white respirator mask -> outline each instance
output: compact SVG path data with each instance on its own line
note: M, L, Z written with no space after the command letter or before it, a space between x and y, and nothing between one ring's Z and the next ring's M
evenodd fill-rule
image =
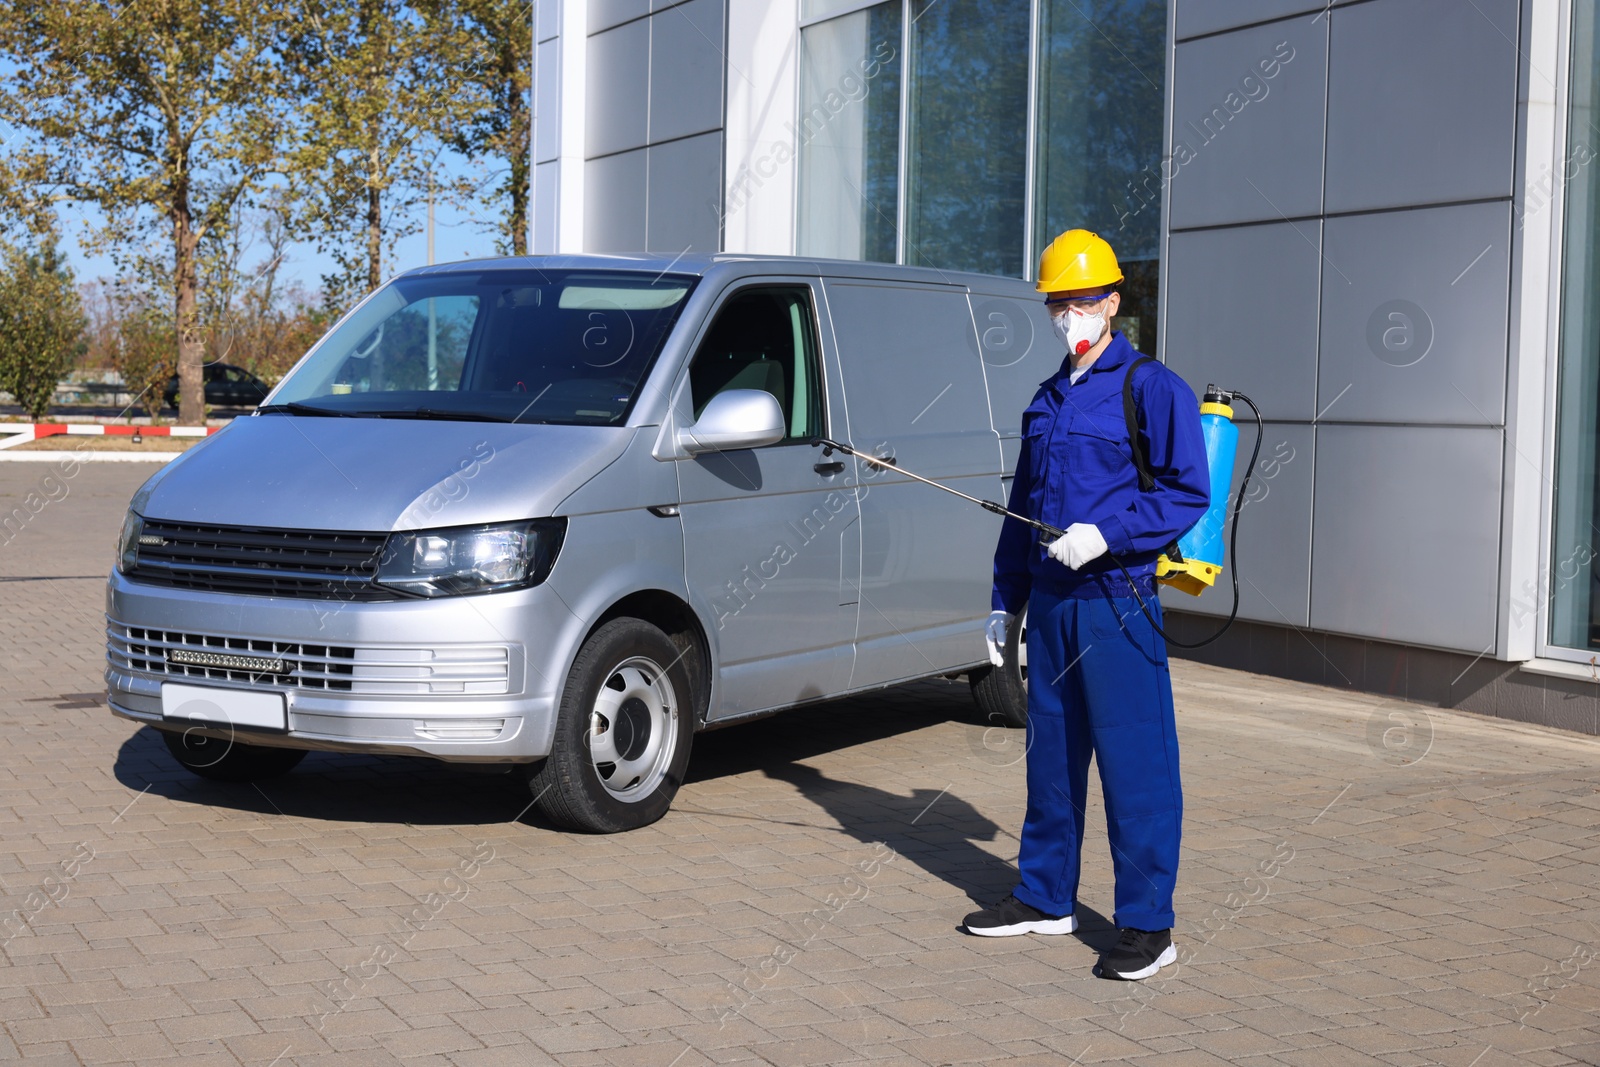
M1055 333L1071 354L1081 356L1090 350L1105 333L1107 323L1103 312L1090 315L1066 310L1052 316L1052 325Z

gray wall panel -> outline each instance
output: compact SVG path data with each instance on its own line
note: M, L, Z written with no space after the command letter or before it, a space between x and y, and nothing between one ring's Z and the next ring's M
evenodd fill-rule
M1422 644L1476 654L1489 647L1494 640L1501 496L1502 436L1498 429L1415 427L1321 426L1317 431L1311 622L1315 629Z
M649 22L641 20L587 38L585 156L591 158L641 146L646 142L649 105Z
M542 42L551 39L559 33L560 0L535 0L536 9L535 18L535 41Z
M1503 422L1507 344L1510 206L1502 201L1327 219L1317 403L1323 421L1374 421L1486 424Z
M1175 0L1175 33L1178 40L1296 14L1321 12L1325 6L1325 0Z
M647 249L662 253L717 252L720 236L716 206L719 202L721 171L721 134L714 132L648 148L649 176Z
M650 69L651 105L648 138L654 143L720 128L722 124L723 52L723 0L695 0L671 8L651 18Z
M1316 413L1320 222L1315 220L1172 234L1167 257L1167 304L1164 331L1167 363L1199 393L1209 382L1246 391L1269 418L1311 420ZM1247 329L1217 328L1232 307L1246 307Z
M1379 0L1333 11L1329 77L1326 209L1333 212L1511 195L1516 124L1518 0Z
M554 160L559 153L560 143L560 39L556 38L537 44L536 82L534 86L535 108L538 119L534 124L534 150L536 163Z
M538 163L534 169L532 188L532 230L530 251L536 254L552 252L557 249L558 203L557 193L559 163Z
M588 0L587 28L589 33L593 34L633 19L639 18L649 13L650 9L649 0Z
M585 165L584 248L590 252L640 251L646 247L647 149L638 150L588 161Z
M1177 45L1174 81L1170 226L1182 228L1310 215L1320 213L1328 19L1301 17Z
M1265 428L1260 455L1238 523L1240 618L1299 627L1308 626L1314 471L1314 431L1311 425L1268 423ZM1232 557L1216 587L1197 598L1170 590L1162 591L1163 605L1182 611L1225 617L1232 608ZM1246 407L1238 405L1235 414L1241 431L1230 500L1237 497L1256 437L1256 429Z

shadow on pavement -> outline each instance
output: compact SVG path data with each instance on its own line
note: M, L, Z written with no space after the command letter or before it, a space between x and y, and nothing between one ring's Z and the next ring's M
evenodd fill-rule
M175 801L332 822L397 823L419 825L485 825L515 819L531 800L520 767L475 769L420 757L312 752L290 774L253 785L212 782L196 776L176 764L155 728L138 729L120 748L113 770L119 782L135 790L145 789ZM696 737L686 780L693 782L776 767L950 720L951 702L935 689L926 710L904 710L904 699L890 704L871 698L852 698L700 735ZM522 818L530 826L554 829L530 810Z
M883 843L927 873L967 893L976 905L986 906L999 900L1016 887L1016 866L979 847L975 842L996 840L1003 829L949 789L917 788L907 797L869 785L831 779L806 764L790 763L765 767L766 776L792 784L806 798L826 811L845 831L864 843ZM1080 902L1075 911L1080 923L1073 936L1100 953L1115 945L1119 934L1108 918ZM962 916L952 915L952 925L959 925ZM1003 835L1014 840L1014 829Z
M121 747L113 770L119 782L135 790L143 789L175 801L274 815L335 822L399 823L417 825L478 825L512 821L531 798L520 775L478 772L427 758L312 752L290 774L253 784L220 783L200 778L177 765L156 729L147 726L134 733Z
M882 694L845 698L783 712L773 716L700 734L696 738L686 781L691 783L751 772L865 744L950 721L977 722L978 714L964 683L933 682L915 683L886 692L894 695L886 700Z
M1003 894L1014 877L1012 864L999 860L976 844L980 841L994 841L1001 827L946 787L914 788L908 797L867 784L832 779L806 764L779 762L763 769L768 778L789 783L837 822L844 831L865 844L884 844L896 852L896 862L908 861L984 903Z

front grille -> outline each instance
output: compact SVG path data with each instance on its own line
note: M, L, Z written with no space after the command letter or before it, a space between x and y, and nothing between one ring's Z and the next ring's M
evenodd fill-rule
M206 525L146 520L138 540L137 559L129 575L143 581L181 588L295 598L330 599L345 601L390 601L404 598L373 583L386 534L289 530Z
M107 617L107 660L113 670L151 674L174 680L207 681L388 696L489 695L509 693L512 676L512 652L508 645L444 645L426 648L403 646L361 648L186 633L129 626Z
M264 684L314 690L351 691L356 655L355 648L199 635L126 626L114 621L107 621L107 658L113 668L202 681L223 681L257 685Z

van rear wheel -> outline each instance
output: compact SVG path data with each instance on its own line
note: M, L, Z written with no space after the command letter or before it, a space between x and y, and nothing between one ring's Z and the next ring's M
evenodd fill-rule
M561 826L584 831L611 833L638 828L658 820L666 813L685 774L693 735L693 702L689 673L683 662L684 653L658 628L640 619L625 618L608 621L590 636L578 653L560 702L551 754L529 774L529 785L541 814Z
M1026 607L1008 630L1003 667L981 667L968 673L969 683L974 700L986 724L1015 728L1025 728L1027 721Z

